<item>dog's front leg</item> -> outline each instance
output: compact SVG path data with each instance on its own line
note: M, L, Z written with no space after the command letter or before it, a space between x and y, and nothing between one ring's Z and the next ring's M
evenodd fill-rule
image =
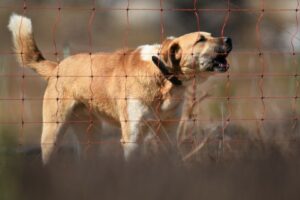
M128 125L124 124L126 125L122 125L122 137L121 142L123 147L124 157L126 161L131 160L131 158L135 157L137 156L139 144L140 140L138 139L141 133L137 130L131 131L128 130L134 125L130 125L128 128ZM137 127L134 128L137 129ZM125 121L124 123L126 123ZM130 123L129 121L128 123Z
M144 134L145 130L145 125L144 120L149 116L150 110L150 109L139 100L135 99L130 99L126 101L125 105L121 106L124 108L120 120L121 120L122 136L121 142L122 142L124 152L124 156L127 161L136 156L138 152L139 146L143 141Z

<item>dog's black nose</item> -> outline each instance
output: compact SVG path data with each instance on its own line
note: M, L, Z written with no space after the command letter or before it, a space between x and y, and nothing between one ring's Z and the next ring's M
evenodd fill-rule
M223 40L223 41L226 46L226 51L229 52L232 50L232 39L228 37L224 37Z
M224 43L230 45L228 44L232 44L232 39L228 37L224 37L223 39Z
M232 49L232 39L228 37L222 37L218 38L218 43L216 47L215 48L215 52L218 53L222 54L226 54L230 53L230 52Z

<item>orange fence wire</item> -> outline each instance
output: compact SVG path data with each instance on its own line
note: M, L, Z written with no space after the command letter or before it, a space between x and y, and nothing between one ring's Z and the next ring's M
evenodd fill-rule
M220 119L214 119L214 121L222 125L222 137L224 138L225 131L229 125L233 122L251 121L255 122L259 121L260 125L265 122L270 121L274 121L279 122L287 120L297 124L300 116L297 110L299 98L299 65L298 61L300 53L296 51L295 41L300 40L299 31L299 21L298 17L300 6L299 0L295 1L296 6L293 8L269 8L265 6L265 1L261 0L259 8L242 8L228 0L224 0L226 3L226 8L202 8L198 6L199 2L197 0L193 0L193 8L164 8L165 0L160 0L160 7L156 8L137 8L131 7L131 1L127 0L127 6L122 8L114 7L100 7L95 0L88 3L84 6L64 6L60 0L57 0L55 5L44 6L42 5L32 5L25 0L21 4L15 5L0 5L0 10L10 9L22 11L22 15L26 15L29 11L44 10L56 10L56 17L55 22L52 28L52 37L53 49L43 51L43 54L53 56L60 62L60 57L64 54L57 48L57 32L62 16L62 11L66 10L75 12L83 10L89 11L89 19L86 27L88 34L88 52L90 55L90 96L84 97L92 103L95 99L92 84L95 77L106 77L105 74L99 76L93 74L93 67L92 54L95 53L93 42L94 35L92 30L96 12L108 12L113 11L126 13L126 27L123 34L122 43L119 48L128 48L128 38L130 33L131 23L130 13L138 11L160 12L160 42L162 42L167 35L165 30L164 17L165 12L190 12L194 14L196 24L195 31L201 31L201 18L199 13L224 13L223 24L220 33L221 37L226 36L227 26L233 13L241 13L258 14L255 30L256 47L257 51L239 50L234 50L231 54L232 57L242 55L258 58L260 67L260 72L249 72L229 71L224 74L216 74L215 78L221 78L225 80L224 95L220 96L216 95L207 96L206 100L224 100L225 104L226 114ZM291 33L290 46L290 51L286 50L282 51L278 50L264 50L262 46L261 27L266 13L281 13L284 12L294 13L296 26L295 32ZM5 121L0 121L0 125L21 125L19 137L20 145L24 143L25 130L24 126L29 124L62 123L58 121L52 122L42 121L42 119L33 121L26 121L24 116L25 110L25 103L29 101L42 101L44 97L31 97L25 95L25 83L27 78L38 78L40 75L26 73L24 65L23 64L21 73L0 73L0 78L20 78L21 97L0 97L0 102L9 101L16 101L21 102L21 119L15 122ZM294 95L269 95L265 93L265 81L276 77L283 77L294 80L295 84L295 91ZM259 100L262 106L261 111L261 115L257 117L236 117L232 116L232 109L231 102L234 100ZM250 96L231 95L230 91L234 84L231 78L236 78L240 79L251 78L256 79L260 95ZM295 66L294 72L274 72L266 70L266 63L265 56L266 54L274 56L285 55L290 57ZM269 100L274 101L279 99L287 101L292 101L291 107L293 115L288 117L278 116L274 116L270 117L266 115L266 105ZM87 150L92 144L107 143L112 141L96 141L90 140L88 136L94 126L101 122L93 118L93 108L89 107L89 118L85 120L68 121L65 123L74 124L88 124L86 130L87 142L80 142L87 145ZM192 127L196 128L196 122L201 122L208 123L212 120L201 117L195 116L189 119L184 119L172 118L162 121L175 123L183 120L193 123ZM195 79L192 86L193 90L191 98L194 104L197 102L197 86ZM56 100L59 110L59 101L68 99L66 98L61 98L59 89L56 86L57 97L48 98L47 100ZM61 79L71 77L81 77L81 75L75 76L62 76L58 68L57 75L57 82ZM16 54L12 51L8 50L0 52L0 56L8 56ZM126 72L124 67L126 84L127 78L134 77L130 72ZM114 98L112 99L128 99L126 92L124 97ZM232 142L248 142L245 140L237 139ZM179 101L184 101L185 97L175 99ZM194 76L196 77L204 76L200 73ZM78 53L82 50L74 50L74 53ZM158 119L151 122L159 122L162 120ZM162 128L158 125L156 132ZM280 142L286 142L283 138ZM233 39L233 42L238 42Z

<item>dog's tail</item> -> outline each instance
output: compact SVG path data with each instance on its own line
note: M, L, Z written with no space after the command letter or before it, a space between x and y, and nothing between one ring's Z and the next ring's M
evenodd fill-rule
M12 14L9 21L8 28L12 32L15 54L16 52L18 62L23 66L28 66L39 74L47 80L57 65L57 63L45 59L40 51L37 46L33 36L32 25L31 21L29 18L16 14Z

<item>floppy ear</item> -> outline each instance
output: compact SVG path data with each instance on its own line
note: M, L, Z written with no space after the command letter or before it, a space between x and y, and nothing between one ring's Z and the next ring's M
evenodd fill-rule
M168 52L169 59L167 60L169 60L171 65L174 69L175 71L179 71L180 69L180 67L179 66L182 55L182 50L179 44L177 43L175 43L171 45L169 49L169 54Z

